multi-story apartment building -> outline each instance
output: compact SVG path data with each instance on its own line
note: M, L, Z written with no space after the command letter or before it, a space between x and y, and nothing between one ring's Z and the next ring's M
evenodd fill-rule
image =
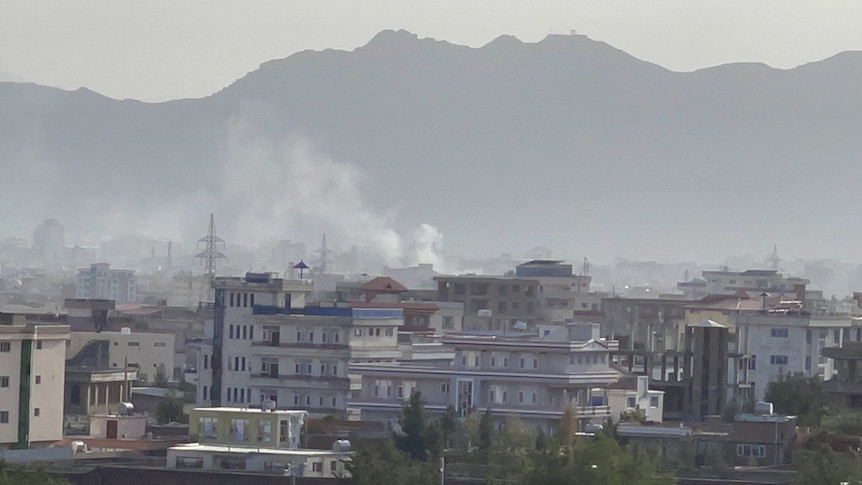
M438 285L438 300L464 303L464 328L468 330L503 330L521 327L533 329L538 325L572 322L575 310L581 310L584 303L591 306L592 300L588 299L590 276L572 274L572 265L557 261L535 260L517 266L513 276L480 276L474 275L452 276L439 276L434 278Z
M0 449L37 447L59 441L63 435L63 393L65 378L64 370L66 342L69 336L69 326L48 320L44 323L28 321L24 315L0 314Z
M45 219L33 232L33 248L37 261L41 266L53 271L61 269L65 262L65 254L66 250L65 245L64 230L64 226L55 219Z
M94 263L87 269L80 269L76 278L76 299L104 299L113 300L117 303L123 303L134 302L136 297L136 278L134 270L122 270L110 269L109 263Z
M283 280L271 274L248 273L245 278L216 278L214 282L216 297L215 317L207 339L198 344L198 404L256 406L266 401L274 401L279 409L300 409L309 411L316 417L332 414L344 414L352 386L347 366L351 362L385 361L398 359L401 355L397 340L397 328L403 324L403 310L398 308L305 307L305 295L312 289L309 281Z
M702 271L702 279L677 283L677 289L681 291L690 299L700 299L708 295L730 295L741 291L750 292L757 295L763 292L792 294L799 295L799 300L803 300L808 279L792 277L787 277L775 270L748 270L741 272L723 271Z
M451 404L462 416L472 411L490 409L497 420L514 413L530 424L550 430L556 426L566 409L573 406L581 424L603 421L612 415L607 400L607 386L619 380L619 373L610 367L610 353L616 349L617 342L599 338L599 326L595 324L568 324L539 327L539 333L520 333L449 334L443 336L443 343L455 350L454 364L427 362L351 363L351 373L361 374L362 386L350 406L358 410L363 420L383 422L391 426L396 423L403 403L415 391L420 391L429 411L441 413Z

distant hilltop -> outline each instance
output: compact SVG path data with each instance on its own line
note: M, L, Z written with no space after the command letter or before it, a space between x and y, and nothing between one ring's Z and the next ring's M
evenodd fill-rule
M6 183L0 197L0 222L6 235L27 234L39 219L55 217L87 234L131 232L195 240L210 212L217 212L222 235L229 240L280 237L313 241L322 231L345 243L360 234L362 246L407 245L419 224L433 225L444 235L447 252L492 254L544 244L565 255L608 259L615 254L647 258L704 259L779 241L795 254L853 258L852 247L839 236L859 221L858 158L862 150L862 56L854 51L785 71L758 64L731 64L689 73L673 72L581 35L553 35L535 44L504 36L478 49L427 39L402 31L384 31L356 51L308 51L270 62L210 97L153 104L113 100L84 89L71 92L28 84L0 83L0 166Z

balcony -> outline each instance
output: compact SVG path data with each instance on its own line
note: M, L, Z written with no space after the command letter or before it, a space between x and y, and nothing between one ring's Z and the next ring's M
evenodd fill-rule
M331 350L348 350L348 344L344 343L327 343L305 342L299 342L289 343L266 341L257 341L251 343L252 347L272 347L290 349L308 349Z
M576 407L578 418L601 417L605 418L611 416L611 411L610 406L604 405L597 406L578 406Z
M262 379L266 382L273 383L275 380L281 382L290 380L308 382L317 382L323 384L330 384L343 385L345 386L349 384L349 378L345 376L332 376L324 375L302 374L281 374L275 375L271 373L255 373L251 375L252 379Z

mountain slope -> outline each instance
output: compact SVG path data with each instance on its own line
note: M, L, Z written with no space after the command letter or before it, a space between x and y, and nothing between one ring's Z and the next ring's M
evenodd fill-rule
M277 237L314 240L325 230L343 245L355 243L388 247L392 255L404 254L419 223L433 224L443 232L448 251L486 254L546 244L571 257L625 255L650 258L725 256L728 252L765 251L776 241L793 254L855 256L834 236L860 216L855 186L860 149L862 56L850 52L788 71L755 64L733 64L687 73L672 72L581 36L552 36L532 45L504 36L477 50L388 30L354 51L304 52L266 64L210 98L154 104L111 100L85 90L67 92L30 85L0 84L0 168L14 184L0 198L5 207L17 207L0 215L3 227L27 232L39 217L58 217L73 231L94 233L136 230L157 236L193 238L203 231L207 213L215 210L225 237L243 242Z

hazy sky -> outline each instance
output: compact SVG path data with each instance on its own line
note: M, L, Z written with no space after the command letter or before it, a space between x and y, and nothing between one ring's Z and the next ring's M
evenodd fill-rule
M307 49L351 49L364 44L382 29L406 29L424 37L444 39L454 43L479 46L502 34L512 34L524 41L537 41L551 33L569 33L572 29L670 69L687 70L729 62L758 61L785 68L834 55L844 50L862 50L862 2L831 0L642 0L438 1L370 0L360 1L290 0L241 2L220 0L191 1L69 0L0 0L0 80L24 80L67 88L83 86L113 97L157 100L208 95L269 60Z

